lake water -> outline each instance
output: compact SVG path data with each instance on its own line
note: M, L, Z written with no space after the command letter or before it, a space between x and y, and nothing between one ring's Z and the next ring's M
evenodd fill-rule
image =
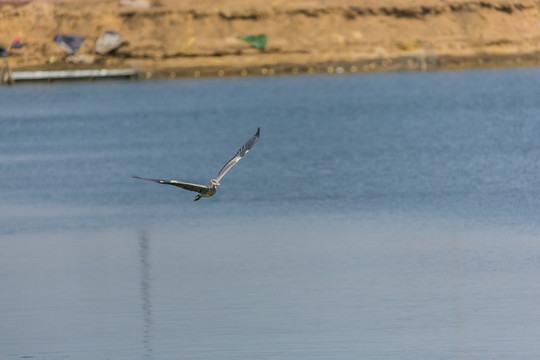
M538 220L540 213L540 69L329 76L215 79L147 82L106 82L29 85L0 88L0 359L403 359L540 359L540 245ZM194 192L132 179L129 175L207 183L254 132L261 125L261 138L251 152L223 178L216 197L193 202Z

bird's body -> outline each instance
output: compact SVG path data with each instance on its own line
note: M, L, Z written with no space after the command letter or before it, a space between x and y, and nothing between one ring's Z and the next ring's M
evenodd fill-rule
M215 195L217 192L217 186L211 182L209 184L205 185L194 184L175 180L165 180L144 178L136 176L132 176L132 178L144 180L151 181L161 184L176 186L190 191L198 192L199 194L195 197L194 202L204 197L206 198Z
M176 186L186 190L193 191L198 193L194 200L197 201L204 197L205 198L214 196L217 192L217 188L220 184L219 181L230 169L233 166L246 154L247 154L257 141L260 134L260 126L256 132L238 151L232 159L228 161L220 171L215 179L211 179L210 183L206 185L202 185L174 180L167 180L144 178L136 176L132 176L133 178L155 182L161 184Z

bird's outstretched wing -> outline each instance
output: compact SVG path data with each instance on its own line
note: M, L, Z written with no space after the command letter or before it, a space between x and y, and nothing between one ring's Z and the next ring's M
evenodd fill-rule
M171 185L179 187L183 189L200 193L202 191L209 188L205 185L202 185L184 182L179 181L175 180L168 180L154 179L144 178L132 175L131 177L137 179L145 180L155 182L161 184Z
M259 139L260 132L260 128L259 126L256 132L238 151L232 159L228 161L225 165L220 171L215 180L219 182L222 177L229 171L231 167L235 165L243 156L249 152L249 151Z

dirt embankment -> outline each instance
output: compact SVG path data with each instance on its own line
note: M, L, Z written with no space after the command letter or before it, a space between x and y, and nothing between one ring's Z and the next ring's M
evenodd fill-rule
M148 76L210 76L307 72L335 72L421 69L487 66L540 65L540 3L535 0L362 0L249 0L152 0L149 8L123 6L116 0L33 1L22 5L7 5L0 0L0 43L7 47L16 36L24 43L23 48L10 50L9 64L12 69L34 68L105 67L134 67ZM81 34L87 38L76 55L83 56L85 64L67 64L62 50L53 41L54 34ZM113 55L101 56L94 54L94 44L99 35L111 28L119 32L129 43ZM256 33L266 33L269 41L264 51L254 49L236 37Z

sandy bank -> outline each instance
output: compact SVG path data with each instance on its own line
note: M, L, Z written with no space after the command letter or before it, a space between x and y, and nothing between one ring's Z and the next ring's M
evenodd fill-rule
M248 1L226 0L151 0L149 9L121 6L117 0L63 1L35 1L20 5L0 5L0 43L8 47L14 37L20 37L24 46L9 53L9 67L13 69L104 68L134 67L147 77L215 76L286 73L380 71L385 70L413 70L443 68L523 66L540 65L540 3L532 0L493 0L489 1L441 0L408 1L394 0L296 0L252 0ZM86 39L77 55L84 59L84 64L67 64L64 53L52 40L56 33L74 33L84 35ZM100 56L93 52L96 37L111 28L117 31L130 43L112 55ZM270 41L264 51L255 50L237 36L257 33L266 33Z

